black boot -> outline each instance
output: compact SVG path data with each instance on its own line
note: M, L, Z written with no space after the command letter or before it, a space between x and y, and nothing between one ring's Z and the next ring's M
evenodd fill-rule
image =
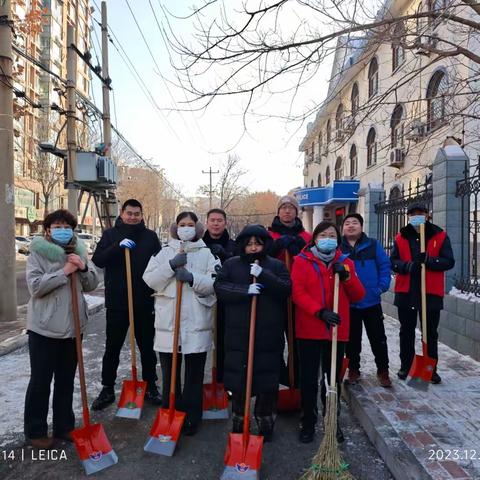
M234 413L232 416L232 433L243 433L243 427L244 417L236 414Z
M101 391L97 398L93 402L91 408L96 411L102 410L115 401L115 397L114 388L110 386L104 386Z
M336 437L337 441L339 444L344 442L344 436L342 430L341 430L339 422L337 421Z
M159 406L162 405L162 398L155 383L148 383L145 395L145 399L151 403L151 404Z
M315 426L313 423L307 422L302 422L301 424L299 436L299 441L302 443L310 443L313 441L315 433Z
M193 422L186 418L182 429L183 434L187 436L193 436L197 433L199 425L199 423L197 422Z
M264 437L264 442L268 442L272 440L274 425L274 421L273 416L268 416L255 417L260 435Z

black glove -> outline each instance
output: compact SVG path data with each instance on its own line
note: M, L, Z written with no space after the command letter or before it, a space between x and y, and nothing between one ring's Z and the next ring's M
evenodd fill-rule
M180 267L175 270L175 276L176 280L186 283L193 284L193 274L185 268L184 267Z
M288 245L287 249L289 253L293 256L295 256L299 254L305 246L306 244L305 240L301 237L300 236L296 236L292 238L295 239Z
M407 273L414 274L412 275L417 275L420 273L421 269L421 263L416 261L412 261L414 262L408 262L407 265Z
M333 264L333 271L336 275L338 272L340 281L345 281L349 279L350 275L348 270L343 263L337 262Z
M415 260L415 262L422 264L426 263L427 257L427 256L426 252L420 252L417 256Z
M341 321L340 316L336 313L331 310L325 308L316 313L316 316L323 321L324 321L328 329L332 325L340 325Z
M221 259L225 257L226 253L225 249L220 244L216 243L213 244L209 246L210 249L212 254L217 257Z
M187 264L187 254L183 252L184 253L179 253L174 256L171 260L169 260L170 267L175 271L177 268L182 267Z
M295 240L295 237L294 237L290 235L282 235L281 237L276 240L275 241L275 247L280 250L285 249Z

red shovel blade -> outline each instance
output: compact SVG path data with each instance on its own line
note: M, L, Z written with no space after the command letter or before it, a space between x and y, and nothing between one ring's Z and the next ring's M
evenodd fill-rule
M175 410L171 413L170 409L163 408L158 410L154 423L150 431L150 436L145 445L144 450L149 452L168 456L172 456L177 442L180 436L186 414L183 412Z
M223 412L227 415L220 418L228 418L228 398L224 388L223 384L215 383L203 384L203 417L209 420L209 413L219 412Z
M426 382L430 382L432 377L433 372L436 364L436 360L432 358L425 355L415 355L409 374L410 378L418 378L423 380Z
M122 390L118 407L117 416L127 418L135 418L139 420L144 403L144 398L147 386L146 381L130 380L124 380Z
M298 389L288 388L290 389L283 389L279 390L278 394L277 409L280 412L290 412L299 411L301 407L301 401L300 390Z
M72 433L72 437L78 454L83 464L87 474L91 474L118 463L118 458L113 450L111 445L101 424L88 424L90 425L75 429Z
M224 458L225 470L222 479L234 479L239 478L243 479L258 478L258 474L260 470L261 464L263 445L263 436L248 435L248 441L245 449L245 443L243 434L230 433L229 435L227 447Z

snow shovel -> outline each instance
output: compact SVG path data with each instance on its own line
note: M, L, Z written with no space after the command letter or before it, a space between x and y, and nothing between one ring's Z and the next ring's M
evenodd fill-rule
M128 310L129 318L130 344L132 368L132 380L124 380L117 412L116 416L126 418L139 419L142 411L147 384L145 381L139 381L137 378L136 353L135 346L134 321L132 282L130 254L130 250L125 247L125 258L127 286Z
M426 277L425 264L422 263L421 268L421 313L422 335L422 355L415 355L412 365L409 372L409 376L408 385L414 387L422 389L426 389L432 377L436 364L436 360L428 356L427 341L427 327L426 304ZM425 251L425 224L420 224L420 249L423 254Z
M76 348L79 371L83 412L83 427L73 430L71 434L78 454L83 465L87 476L114 465L118 462L118 458L111 445L101 424L90 424L83 358L81 333L78 304L77 289L77 282L76 273L71 273L71 282L70 282L75 333Z
M300 410L300 405L301 401L300 394L300 390L295 387L294 360L294 345L293 308L291 296L289 296L287 300L287 319L288 325L287 329L288 336L287 340L288 344L288 366L289 388L279 390L278 395L277 408L278 412L291 412ZM286 265L289 272L291 272L291 257L288 251L286 251Z
M207 420L226 419L229 417L228 406L228 398L222 383L217 383L217 357L216 353L217 345L217 305L215 305L213 314L214 316L214 348L212 360L212 383L204 384L203 389L203 409L202 418Z
M145 451L161 455L172 456L179 438L186 414L183 412L175 410L175 397L177 369L177 362L180 324L181 306L183 286L182 282L177 280L175 320L172 353L172 363L170 381L169 408L162 408L158 410L154 423L150 431L150 436L144 447Z
M250 322L246 387L243 427L243 433L230 433L224 458L225 468L220 480L258 480L261 463L263 444L263 436L250 435L250 409L252 385L254 354L255 333L257 302L257 296L254 295L251 302ZM256 282L256 277L253 277L252 282Z

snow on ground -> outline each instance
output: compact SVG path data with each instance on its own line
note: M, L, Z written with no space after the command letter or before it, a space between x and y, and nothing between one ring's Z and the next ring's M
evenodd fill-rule
M461 291L454 287L451 287L453 288L449 291L449 295L451 295L461 299L473 302L477 302L480 303L480 297L472 293L466 293Z

